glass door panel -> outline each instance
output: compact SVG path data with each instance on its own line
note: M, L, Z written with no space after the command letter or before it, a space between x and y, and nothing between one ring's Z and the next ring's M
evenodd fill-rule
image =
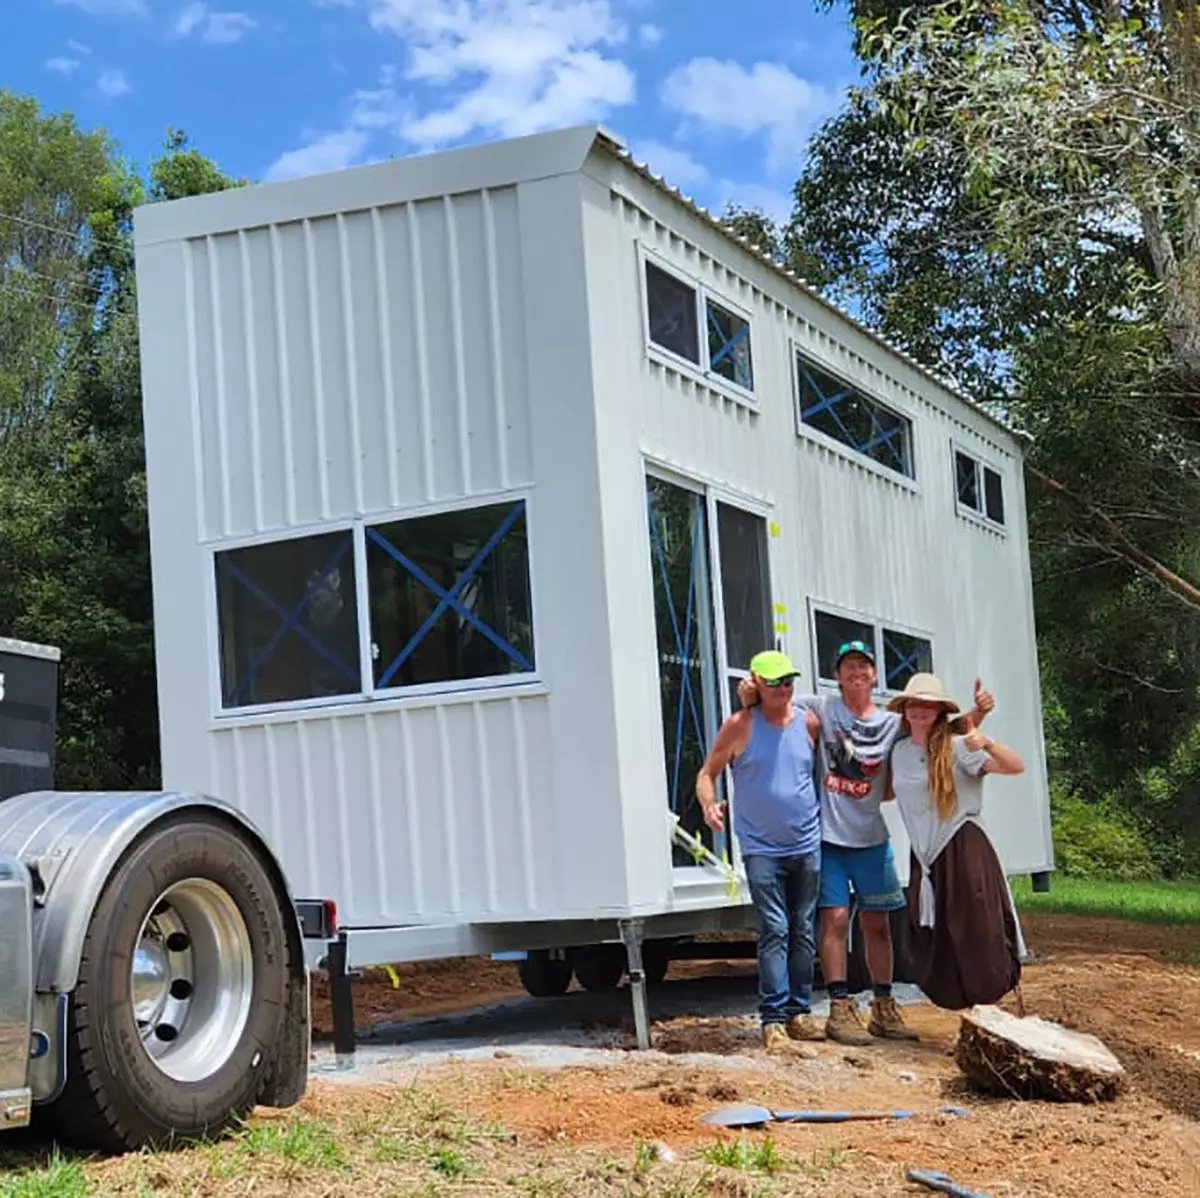
M697 774L719 727L721 711L717 688L718 668L710 567L710 535L706 497L702 494L650 475L647 488L661 708L670 809L678 814L683 827L720 855L726 846L705 824L694 791ZM684 850L675 845L672 856L675 866L693 866L695 860Z

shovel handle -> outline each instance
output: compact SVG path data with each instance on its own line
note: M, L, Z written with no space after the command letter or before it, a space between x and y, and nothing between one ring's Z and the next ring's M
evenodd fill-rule
M987 1196L968 1189L952 1181L946 1174L934 1171L909 1168L906 1172L906 1180L923 1186L931 1190L949 1195L953 1198L989 1198Z

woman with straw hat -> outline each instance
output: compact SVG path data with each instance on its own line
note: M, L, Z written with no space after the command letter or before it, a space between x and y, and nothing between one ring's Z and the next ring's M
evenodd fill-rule
M960 711L936 675L917 673L888 707L902 716L902 730L890 758L890 786L909 836L913 857L908 888L910 955L915 981L934 1004L952 1010L995 1002L1016 987L1020 979L1023 944L1010 890L999 859L981 823L983 776L990 773L1014 775L1024 772L1024 764L1019 754L977 730L969 717L951 724Z

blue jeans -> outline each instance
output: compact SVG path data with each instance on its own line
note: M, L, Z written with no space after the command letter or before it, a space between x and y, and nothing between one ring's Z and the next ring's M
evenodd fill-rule
M783 1023L792 1015L809 1013L813 985L815 945L814 923L820 884L821 856L819 850L812 853L783 857L751 855L744 858L750 894L757 913L758 935L759 1012L762 1024Z

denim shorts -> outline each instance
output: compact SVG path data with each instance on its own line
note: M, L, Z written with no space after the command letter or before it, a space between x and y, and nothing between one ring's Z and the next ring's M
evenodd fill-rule
M890 840L881 844L862 848L842 846L823 842L821 848L821 874L819 900L819 908L841 908L850 906L852 889L860 910L886 912L902 909L907 905L897 877Z

